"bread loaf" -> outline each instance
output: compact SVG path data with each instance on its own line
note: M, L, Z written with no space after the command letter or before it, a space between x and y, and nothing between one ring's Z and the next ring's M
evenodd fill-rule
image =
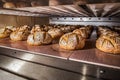
M10 36L10 33L13 31L9 28L6 27L2 28L0 30L0 40L2 38L6 38Z
M69 50L82 49L85 45L85 39L80 36L80 35L73 33L67 33L63 35L60 39L59 44L60 48L66 49Z
M64 25L63 27L62 25L60 29L65 33L68 33L72 31L71 27L69 26L71 25Z
M47 32L52 36L53 40L52 43L58 43L61 36L64 34L62 30L57 28L53 28L55 29L51 29Z
M110 36L101 36L97 39L96 43L96 47L100 50L108 53L116 54L120 54L120 36L112 36L108 35Z
M37 46L41 45L50 44L52 41L52 37L50 36L51 35L46 32L40 31L39 32L35 32L29 35L27 39L27 43L30 45L34 45Z
M90 26L84 26L86 27L82 27L78 29L76 29L72 32L80 35L82 36L82 37L86 39L89 38L92 32L92 27Z
M37 25L33 26L33 27L31 31L31 33L42 31L43 31L43 28L40 27L40 25Z
M118 36L120 35L116 32L112 31L106 31L102 33L101 32L101 36Z
M111 31L111 29L107 27L103 27L99 26L97 29L97 35L98 37L103 34L104 36L104 33L107 34L105 33Z
M88 37L88 34L86 29L76 29L72 32L80 35L85 39L89 38Z
M63 31L57 28L53 28L55 29L51 29L47 32L52 36L53 39L59 38L65 33L61 32Z
M4 2L3 8L16 8L15 4L11 2L6 2L5 4Z
M26 25L21 27L15 28L17 29L10 34L10 39L14 41L18 41L27 40L28 35L30 34L29 27Z

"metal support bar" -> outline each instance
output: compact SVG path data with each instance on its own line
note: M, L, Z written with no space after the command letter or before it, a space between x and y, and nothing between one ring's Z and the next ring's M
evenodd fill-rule
M106 18L100 17L51 17L50 20L50 24L58 24L71 25L90 25L101 26L99 25L108 26L119 26L120 24L120 19L118 18L114 18L110 17Z

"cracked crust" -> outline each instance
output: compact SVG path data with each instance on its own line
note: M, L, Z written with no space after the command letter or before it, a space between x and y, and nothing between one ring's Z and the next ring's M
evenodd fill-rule
M80 35L73 33L66 33L68 34L64 34L60 39L59 44L60 48L61 48L69 50L82 49L85 45L85 39L80 36Z
M118 36L101 36L101 38L100 36L96 42L96 46L99 50L110 53L115 54L120 54L120 37Z
M46 32L41 31L39 32L35 32L29 35L27 39L27 43L30 45L34 45L37 46L41 45L50 44L52 42L52 38L51 35Z

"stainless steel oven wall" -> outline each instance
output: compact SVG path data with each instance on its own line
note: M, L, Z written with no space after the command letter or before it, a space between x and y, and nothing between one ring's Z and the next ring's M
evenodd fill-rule
M0 48L0 64L1 62L0 67L1 69L6 70L22 77L25 77L26 79L37 80L35 79L40 80L98 80L96 79L98 78L94 77L97 73L95 72L97 71L92 69L97 69L97 67L95 66L91 66L84 64L74 63L68 60L60 59L49 57L37 55L25 52L18 51L9 49ZM87 66L88 72L88 74L84 75L81 74L81 73L83 70L84 66ZM90 75L90 73L94 74L95 75L87 76L85 75ZM101 80L103 79L98 79Z
M68 60L56 58L46 56L38 55L31 53L20 51L4 48L0 48L0 63L1 61L0 67L4 69L6 69L15 73L16 74L21 74L19 75L25 76L29 78L37 79L41 79L45 80L44 79L46 75L46 79L53 80L83 80L81 79L83 76L86 77L85 80L95 80L104 78L105 79L115 80L120 79L119 74L120 74L120 70L118 69L111 68L98 66L88 64L77 62L75 62L71 60L67 59ZM61 76L63 77L62 79L60 78ZM56 75L55 77L53 76Z

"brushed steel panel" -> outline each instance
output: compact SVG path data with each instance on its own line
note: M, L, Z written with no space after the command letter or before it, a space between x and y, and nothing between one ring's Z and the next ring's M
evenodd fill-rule
M0 80L28 80L21 77L15 75L11 73L7 72L3 70L0 70Z
M58 69L63 70L64 70L77 73L78 74L82 74L86 76L86 75L89 76L87 75L93 76L99 78L111 79L120 78L118 77L120 76L116 75L120 73L120 70L117 68L113 66L112 67L108 66L103 66L102 64L102 66L98 64L98 65L91 63L90 62L90 61L86 62L81 61L77 61L73 60L70 58L70 60L60 59L62 58L56 58L45 56L40 55L36 54L34 54L23 51L16 50L12 49L0 48L1 54L0 52L0 56L8 56L12 58L22 60L26 62L30 62L30 63L42 65ZM93 47L94 49L94 45L92 44L91 46L87 46L86 50L87 49L89 49ZM85 58L85 54L86 54L85 52L84 55L81 57L86 59L88 58ZM89 59L91 59L92 60L93 58L93 63L94 61L93 57ZM115 75L113 76L111 78L111 75ZM91 54L93 53L88 53ZM77 52L76 54L78 54ZM86 63L88 64L85 64Z
M2 56L1 54L0 59L0 67L7 69L17 74L23 75L27 77L30 77L31 79L44 80L98 80L95 78L90 77L82 76L79 74L70 72L63 70L61 70L45 66L41 65L28 62L16 59L10 57Z
M107 26L119 26L120 24L120 19L118 18L111 17L107 18L103 17L51 17L50 20L50 24L57 24L70 25L87 25L100 26L102 25Z
M87 64L80 62L73 61L71 60L67 60L56 58L55 58L44 56L34 54L28 53L21 51L14 50L10 49L0 48L1 53L0 54L1 55L7 56L18 59L33 63L42 65L54 68L59 69L70 71L80 74L87 76L89 76L87 75L99 78L112 79L120 78L119 77L120 70L116 69L114 69L107 67L103 67L95 65ZM114 76L111 76L112 75Z
M61 69L74 72L79 73L85 75L90 75L96 77L98 77L97 72L99 69L99 67L97 66L85 64L77 62L67 60L56 58L49 57L45 56L38 55L24 52L23 51L11 50L13 49L0 48L1 53L0 54L1 55L12 57L18 59L19 59L30 62L44 65L49 66L55 68ZM85 73L83 69L86 68L87 70Z

